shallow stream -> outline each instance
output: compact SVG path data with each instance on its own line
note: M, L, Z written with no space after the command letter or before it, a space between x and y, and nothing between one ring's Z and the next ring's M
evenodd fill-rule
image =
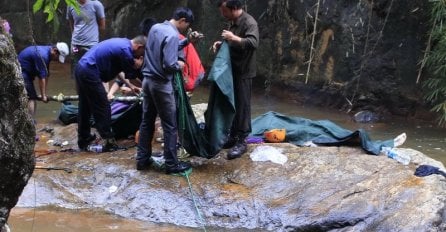
M373 140L385 140L393 138L404 132L407 134L407 141L401 146L418 150L431 157L446 164L446 129L439 128L433 123L400 119L390 120L386 122L361 124L354 122L348 114L333 110L302 106L297 106L293 103L266 96L262 90L254 93L252 98L253 110L253 118L268 111L274 111L291 116L296 116L316 120L329 120L347 129L352 130L361 128L365 129ZM119 218L102 212L59 210L55 208L43 209L25 209L15 208L12 212L9 221L12 231L17 232L43 231L47 232L66 231L83 231L87 232L110 231L202 231L202 229L179 228L173 225L167 225L153 224ZM51 64L51 78L49 82L48 95L55 95L62 93L66 95L75 95L74 81L69 76L70 65ZM36 118L38 123L46 123L57 118L61 103L53 102L46 104L39 101ZM201 103L206 103L208 98L208 89L200 86L195 92L191 100L192 104Z

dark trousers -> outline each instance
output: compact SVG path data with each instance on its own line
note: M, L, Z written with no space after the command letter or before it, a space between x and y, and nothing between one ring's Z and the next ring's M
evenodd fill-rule
M177 125L176 103L172 83L171 81L161 83L153 80L149 77L145 77L143 81L143 87L144 95L142 120L139 131L139 139L137 149L137 155L136 160L139 162L146 162L151 157L152 151L152 141L155 128L155 124L156 116L159 115L163 131L164 141L164 156L166 165L173 165L178 163L176 146L178 134Z
M71 60L71 72L72 78L75 78L75 70L78 62L82 57L91 47L92 46L85 46L75 45L71 45L72 47Z
M107 139L114 137L111 127L111 111L110 104L107 98L107 94L100 78L97 70L92 70L77 66L75 73L76 80L79 97L78 130L78 143L79 147L86 146L90 135L91 126L90 121L92 114L95 122L95 127L102 138Z
M252 130L251 125L251 98L252 82L252 78L238 78L234 75L233 83L234 85L234 92L236 113L232 124L231 131L231 137L237 138L242 141L250 134Z

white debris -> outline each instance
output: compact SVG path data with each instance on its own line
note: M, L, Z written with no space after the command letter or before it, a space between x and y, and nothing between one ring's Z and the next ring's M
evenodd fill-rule
M250 154L250 158L254 161L270 161L274 163L280 164L282 165L287 162L287 157L283 154L282 153L283 149L277 148L270 146L266 145L262 145L255 148L253 152Z

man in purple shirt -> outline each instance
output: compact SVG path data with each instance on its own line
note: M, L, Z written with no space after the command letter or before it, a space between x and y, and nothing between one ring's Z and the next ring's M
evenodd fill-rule
M177 122L176 102L174 94L173 81L175 73L180 73L184 65L184 61L179 59L182 46L178 36L179 32L185 32L194 19L192 11L189 8L181 7L175 10L171 19L154 25L149 32L144 59L144 65L142 71L144 76L143 85L144 98L143 107L143 115L139 133L139 138L137 150L136 165L137 170L143 170L148 168L152 162L152 147L151 143L155 127L155 121L157 114L160 117L163 130L164 140L164 146L165 170L167 174L172 173L179 173L187 170L191 167L189 163L179 161L177 157L177 139L178 135Z
M28 109L30 114L34 119L37 104L36 102L39 98L36 92L33 81L37 76L41 96L40 100L46 103L48 102L47 95L47 87L49 75L49 67L50 61L54 61L59 60L60 63L64 63L66 57L69 53L68 45L62 41L52 46L30 46L26 48L19 53L18 58L22 71L22 75L24 79L25 87L29 99L28 104Z
M108 82L116 77L120 72L124 72L127 78L132 76L142 67L145 44L147 40L144 36L137 36L131 40L124 38L114 38L103 41L94 46L80 59L75 71L75 75L79 96L78 138L78 146L80 150L86 150L88 146L96 137L90 134L90 118L92 114L96 125L95 126L101 137L104 141L103 148L103 152L113 151L120 148L116 143L111 127L111 111L109 102L107 98L107 93L102 82Z

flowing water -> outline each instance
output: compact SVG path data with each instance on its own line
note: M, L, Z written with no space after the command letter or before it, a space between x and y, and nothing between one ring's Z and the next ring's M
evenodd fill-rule
M404 132L407 134L407 141L400 147L411 148L421 151L428 156L446 164L446 129L436 127L435 123L398 119L377 123L370 123L364 124L356 123L345 113L334 110L303 106L298 106L290 102L267 96L262 90L253 94L252 100L253 110L252 114L253 118L269 111L275 111L286 115L306 118L314 120L329 120L349 130L365 129L373 140L384 140L391 139ZM198 229L180 228L170 225L149 224L136 221L120 219L102 212L82 212L62 211L55 209L36 210L30 209L13 209L9 222L14 232L43 231L51 232L62 231L130 231L201 231ZM51 64L51 76L48 87L48 95L56 95L60 93L67 95L76 95L74 82L70 77L70 64ZM38 123L43 123L51 121L57 118L61 103L53 102L46 103L38 102L36 118ZM206 103L208 99L208 90L204 87L198 87L191 100L192 104L201 103Z

